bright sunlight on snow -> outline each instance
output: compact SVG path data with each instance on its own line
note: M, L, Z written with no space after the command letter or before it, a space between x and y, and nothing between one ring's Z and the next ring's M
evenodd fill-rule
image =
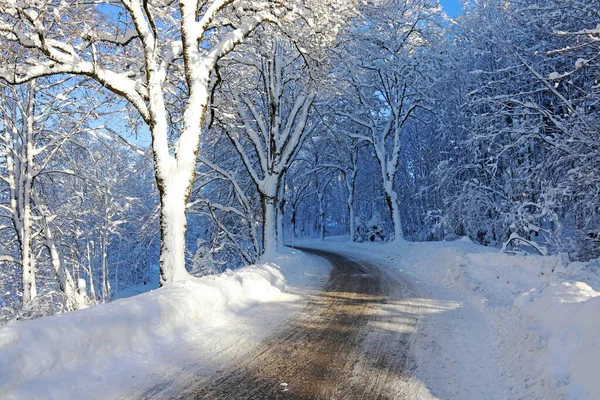
M34 0L0 0L0 399L435 399L466 400L545 399L600 400L600 81L600 0Z

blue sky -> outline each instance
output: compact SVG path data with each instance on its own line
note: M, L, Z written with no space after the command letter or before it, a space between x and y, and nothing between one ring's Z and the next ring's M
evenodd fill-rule
M440 3L446 12L450 17L454 17L458 15L461 11L461 5L460 0L440 0Z

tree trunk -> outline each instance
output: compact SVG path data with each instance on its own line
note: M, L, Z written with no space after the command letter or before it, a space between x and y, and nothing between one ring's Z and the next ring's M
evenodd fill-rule
M350 238L351 242L355 242L356 240L356 233L355 218L355 214L353 204L353 197L349 195L347 202L349 213L349 220Z
M291 216L292 232L293 238L297 238L297 221L296 212L297 214L296 207L293 205L292 205Z
M161 234L160 276L160 285L170 282L181 280L189 279L190 276L185 267L185 238L187 226L186 213L186 199L185 192L172 188L166 187L162 189L161 198L160 222Z
M53 238L53 236L47 221L44 221L45 225L44 233L45 239L45 244L50 254L53 268L60 289L66 296L68 301L74 309L85 308L85 296L82 296L82 290L77 288L74 280L71 274L67 268L65 268ZM79 280L84 282L84 290L85 288L85 281L81 279Z
M263 258L268 258L274 256L277 252L277 231L276 233L277 225L276 198L263 195L261 195L261 199L263 206Z
M319 227L321 241L325 239L325 212L323 203L324 203L323 193L317 192L318 203L319 207Z
M23 292L22 303L25 305L34 299L37 295L35 271L35 258L33 252L33 246L32 233L33 223L31 205L31 188L30 171L29 166L25 165L25 171L21 171L22 178L20 186L16 191L22 191L19 208L21 213L21 250L22 274Z
M111 297L111 292L108 272L107 257L108 245L106 237L109 233L105 231L106 232L101 232L101 260L102 282L102 302L105 303L109 302Z
M395 241L404 239L403 231L400 214L400 211L397 198L397 193L393 189L391 182L387 182L386 187L386 199L390 213L394 231L394 239Z
M199 69L192 68L192 72L187 76L190 96L186 105L179 139L172 155L169 143L169 127L166 108L162 94L162 86L159 75L155 75L150 87L153 94L151 112L155 117L155 123L152 127L152 142L155 170L155 176L161 199L160 212L161 246L160 263L160 286L172 282L191 278L185 267L185 240L187 227L186 206L194 181L196 169L196 162L200 145L201 129L208 106L210 78L210 68L203 62ZM184 50L185 64L196 63L200 60L188 60L189 54ZM197 43L185 43L192 49L197 48ZM194 11L185 19L193 18Z
M254 261L260 256L260 242L259 235L257 231L256 220L255 213L251 212L248 219L248 227L254 251Z
M34 299L37 294L35 271L35 259L33 249L33 242L32 231L33 227L32 208L32 202L34 167L34 161L33 157L35 89L35 81L32 81L29 86L28 102L27 107L27 123L22 139L25 143L21 143L21 158L17 163L21 166L18 169L18 187L15 189L18 194L17 206L18 208L17 213L21 213L20 223L21 235L21 250L22 274L23 292L22 303L25 305ZM15 146L18 142L18 138L15 137Z
M33 300L37 295L35 276L35 264L32 249L30 207L26 205L23 217L23 223L21 245L22 278L23 291L22 302L23 306L24 306Z
M96 301L97 299L95 291L95 289L93 271L91 256L90 246L89 241L86 246L87 248L87 255L88 267L87 271L89 279L90 285L90 297L92 301Z
M277 225L277 249L279 252L282 248L284 243L284 209L285 205L284 194L284 187L283 178L279 184L278 195Z
M325 213L323 209L321 207L320 212L320 236L321 240L324 240L325 238Z

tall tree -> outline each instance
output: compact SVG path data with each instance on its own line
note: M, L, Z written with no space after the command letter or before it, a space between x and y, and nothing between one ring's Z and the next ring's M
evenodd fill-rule
M240 92L240 86L230 86L235 82L231 78L222 92L226 99L219 108L217 117L240 157L260 196L263 226L263 253L272 256L277 250L277 218L280 196L284 176L306 138L316 125L310 122L309 112L316 95L310 84L310 78L302 57L294 45L282 39L275 39L271 41L263 40L263 47L256 56L249 55L236 57L226 66L222 66L222 74L238 74L241 68L245 68L243 75L245 83L254 82L245 92Z

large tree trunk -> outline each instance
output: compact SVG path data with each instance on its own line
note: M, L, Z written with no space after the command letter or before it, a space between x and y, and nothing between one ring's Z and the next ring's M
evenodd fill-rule
M277 222L277 249L279 252L282 248L284 243L284 210L285 204L284 193L285 187L284 183L284 179L281 179L278 190L278 199Z
M208 89L210 82L210 70L204 65L191 75L188 84L190 88L190 96L184 113L181 133L173 154L169 148L167 112L162 97L162 89L160 83L156 83L151 87L155 93L155 101L152 105L151 109L155 116L156 123L152 130L153 141L152 145L155 165L155 175L160 194L161 205L160 210L161 247L160 264L160 286L167 283L191 278L185 267L185 240L187 227L186 212L186 206L194 181L196 169L196 161L200 145L201 127L206 113L208 102ZM186 65L196 61L186 60Z
M263 230L262 234L263 242L263 259L268 259L272 257L277 253L279 246L278 223L279 225L278 213L280 189L283 181L281 175L274 173L266 175L262 185L258 187L261 201L263 222Z
M184 192L175 187L174 188L164 187L161 194L160 224L161 236L160 277L160 282L161 286L167 283L175 281L189 279L190 276L185 267L185 239L187 226L186 213L186 197Z
M272 197L261 195L261 198L263 210L263 258L269 258L274 256L277 252L277 215L276 204L277 200L276 197Z
M398 203L398 198L397 194L393 188L393 183L388 181L385 185L386 199L390 213L394 231L394 240L403 240L404 238L399 206Z

